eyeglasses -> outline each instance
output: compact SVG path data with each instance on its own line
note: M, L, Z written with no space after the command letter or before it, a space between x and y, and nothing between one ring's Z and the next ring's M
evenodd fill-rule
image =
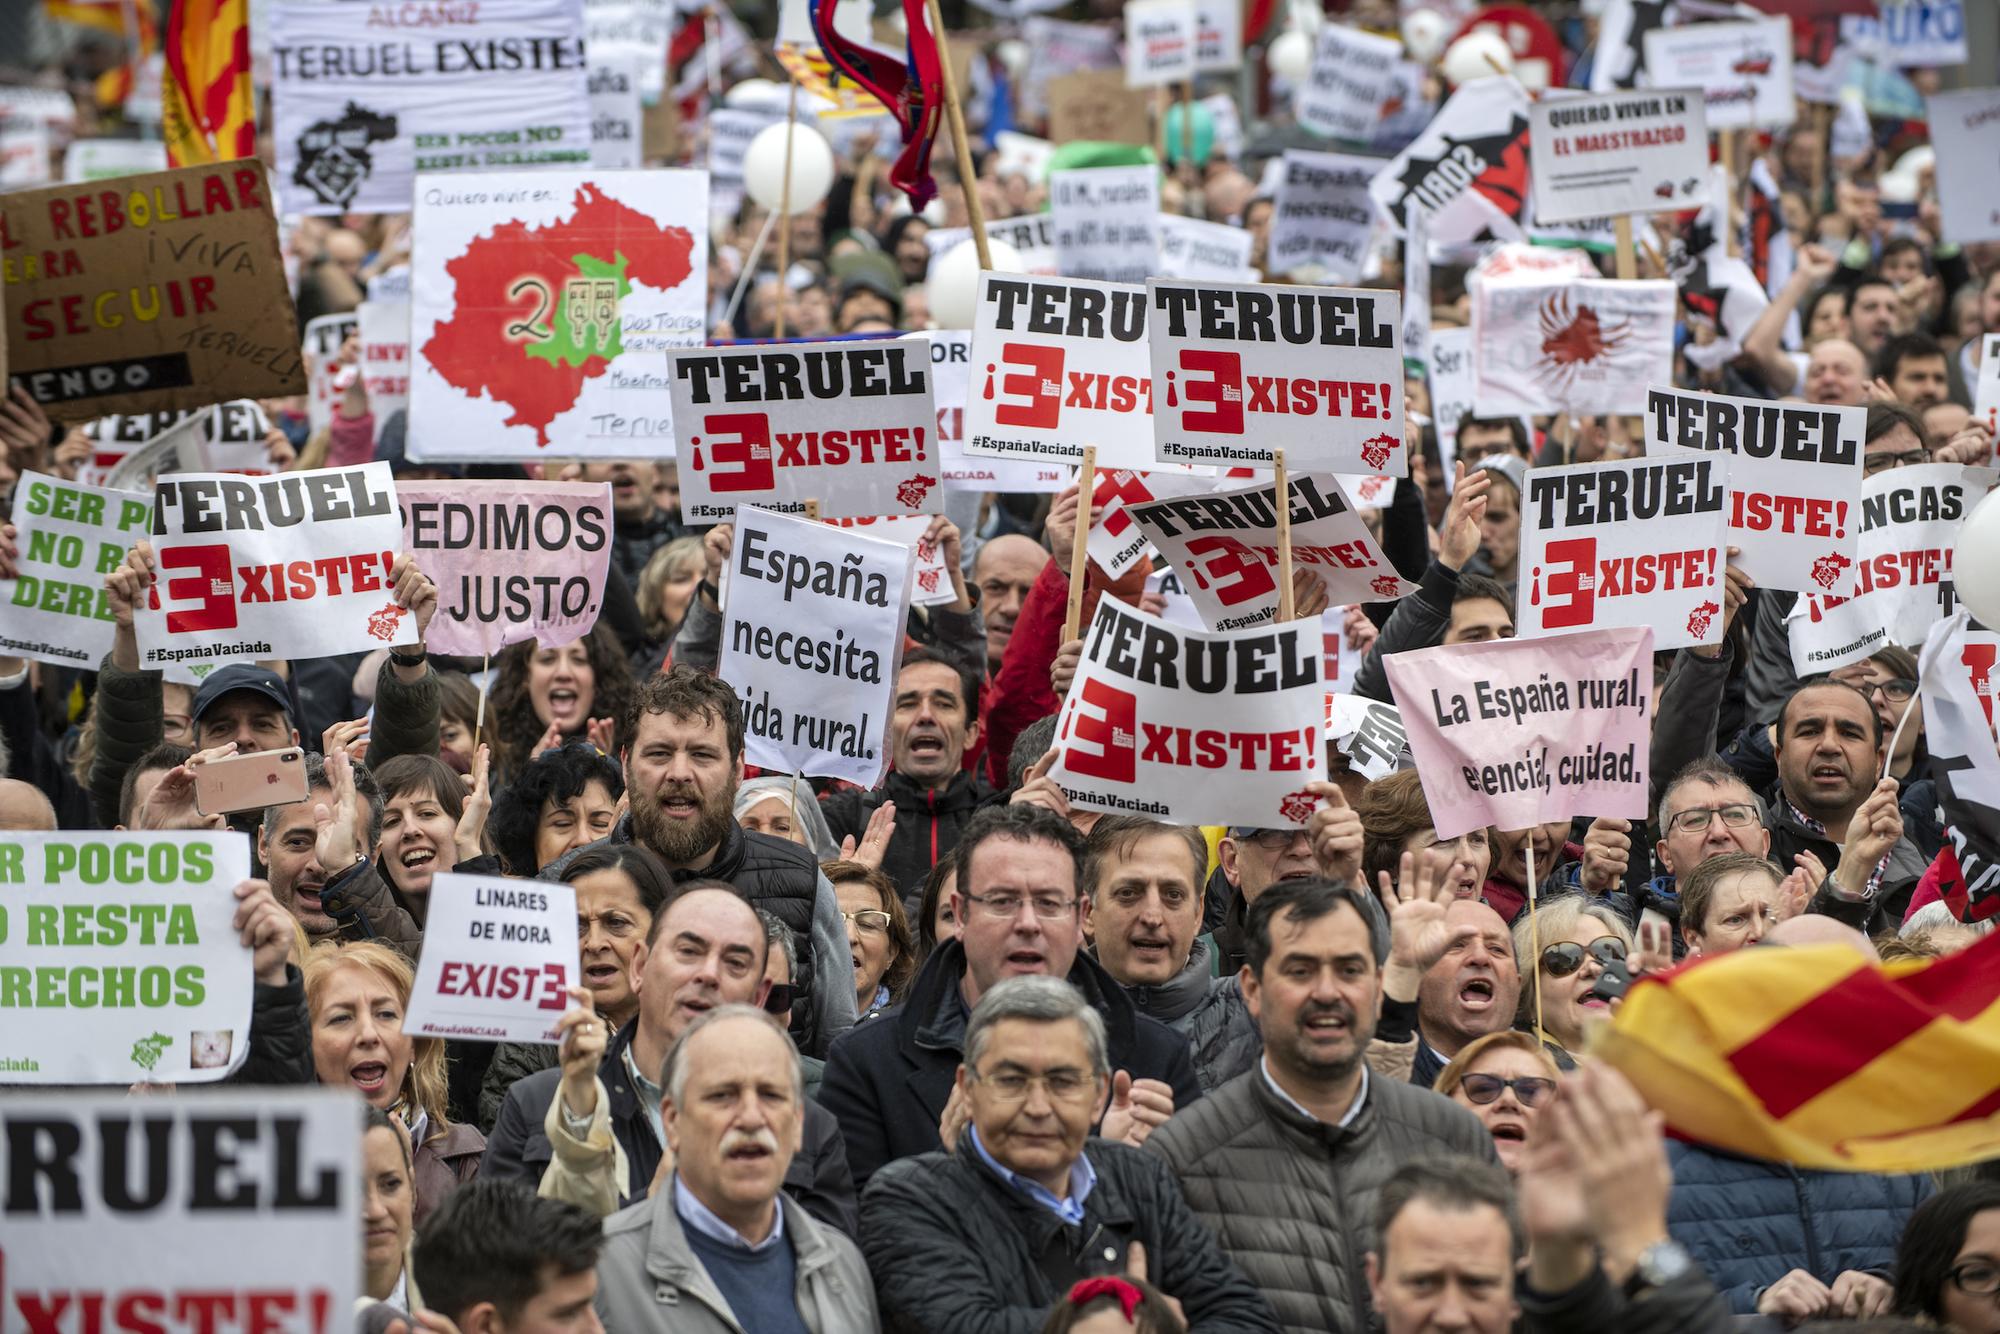
M1896 678L1875 683L1868 688L1871 692L1880 691L1888 701L1898 703L1908 701L1917 691L1917 682L1906 678Z
M1080 1071L1059 1069L1040 1075L1032 1075L1015 1071L1004 1071L991 1075L981 1075L974 1071L970 1077L990 1087L996 1097L1006 1102L1024 1102L1035 1085L1040 1085L1052 1101L1073 1102L1081 1100L1095 1091L1096 1080Z
M1869 453L1864 456L1864 474L1872 475L1893 467L1922 465L1931 461L1928 452L1921 450L1908 450L1894 453L1885 452Z
M982 915L994 919L1011 920L1019 914L1023 902L1031 903L1035 916L1045 920L1060 919L1074 910L1078 901L1075 897L1064 898L1053 894L1038 894L1030 896L1016 894L966 895L964 899L978 907Z
M1552 977L1561 978L1575 974L1582 966L1587 957L1594 958L1601 964L1608 965L1625 961L1627 952L1624 942L1614 936L1606 936L1592 942L1587 948L1570 941L1559 942L1546 947L1540 957L1540 967Z
M1504 1089L1512 1089L1523 1107L1536 1108L1556 1090L1555 1080L1545 1077L1522 1077L1508 1080L1486 1073L1468 1073L1461 1078L1459 1086L1473 1103L1482 1105L1496 1102Z
M1755 805L1739 803L1710 808L1691 808L1675 813L1668 823L1668 832L1704 832L1709 828L1713 817L1720 815L1725 826L1731 828L1746 828L1758 823L1758 813Z
M878 909L871 909L852 912L841 911L842 919L857 926L864 933L875 935L884 935L889 932L892 918L889 912Z
M1988 1261L1976 1260L1966 1262L1955 1267L1946 1274L1948 1281L1968 1295L1986 1296L2000 1292L2000 1267Z
M1276 852L1284 850L1300 837L1309 837L1306 827L1280 828L1232 828L1230 836L1239 842L1247 842L1266 852Z

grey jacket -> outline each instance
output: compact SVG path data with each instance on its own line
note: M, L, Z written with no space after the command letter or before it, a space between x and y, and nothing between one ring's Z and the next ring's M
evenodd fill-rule
M596 1309L608 1334L637 1334L641 1331L670 1330L675 1334L756 1334L743 1328L686 1240L671 1189L663 1189L604 1220L605 1244L597 1265ZM873 1284L855 1242L820 1222L781 1194L785 1235L796 1259L795 1295L800 1316L813 1334L875 1334L878 1324Z
M1406 1160L1457 1153L1498 1163L1490 1135L1473 1115L1439 1095L1378 1073L1369 1078L1362 1108L1346 1126L1323 1124L1290 1107L1274 1090L1259 1065L1175 1115L1147 1139L1145 1150L1166 1159L1179 1179L1189 1205L1276 1309L1281 1328L1301 1334L1364 1334L1373 1326L1363 1258L1375 1245L1372 1218L1376 1195L1391 1172Z

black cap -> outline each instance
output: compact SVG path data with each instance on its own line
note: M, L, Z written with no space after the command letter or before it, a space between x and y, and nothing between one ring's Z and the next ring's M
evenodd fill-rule
M210 674L201 684L195 695L190 714L191 720L198 723L206 710L227 694L238 691L251 691L264 697L289 715L291 702L284 683L274 672L260 666L239 663L223 667Z

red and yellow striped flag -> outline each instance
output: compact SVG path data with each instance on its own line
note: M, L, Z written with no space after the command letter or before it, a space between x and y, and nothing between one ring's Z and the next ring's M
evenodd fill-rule
M106 109L123 107L136 81L136 67L159 51L159 37L153 0L43 0L43 10L50 18L82 25L125 38L129 44L124 63L99 75L93 88L98 105Z
M2000 932L1941 959L1874 964L1850 947L1752 948L1689 964L1637 982L1590 1052L1628 1076L1678 1136L1724 1149L1816 1169L1888 1173L1938 1170L2000 1155Z
M180 0L174 6L168 27L163 85L163 129L171 165L176 167L253 157L255 150L254 102L247 0Z

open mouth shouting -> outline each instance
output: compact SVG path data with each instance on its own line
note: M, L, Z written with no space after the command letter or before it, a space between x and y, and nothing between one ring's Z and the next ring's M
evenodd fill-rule
M1489 1120L1489 1130L1493 1139L1497 1142L1525 1143L1528 1131L1525 1121L1510 1114L1500 1114Z
M365 1060L349 1066L349 1078L354 1087L363 1094L365 1099L372 1101L386 1090L389 1071L387 1063L377 1060Z
M1492 1008L1496 999L1496 988L1492 978L1481 975L1461 978L1457 993L1458 1002L1461 1008L1473 1013L1484 1013Z
M657 803L662 814L677 820L693 820L700 817L702 808L699 791L692 786L668 784L661 787Z
M581 694L573 686L555 685L548 692L547 701L551 722L565 732L583 724Z

